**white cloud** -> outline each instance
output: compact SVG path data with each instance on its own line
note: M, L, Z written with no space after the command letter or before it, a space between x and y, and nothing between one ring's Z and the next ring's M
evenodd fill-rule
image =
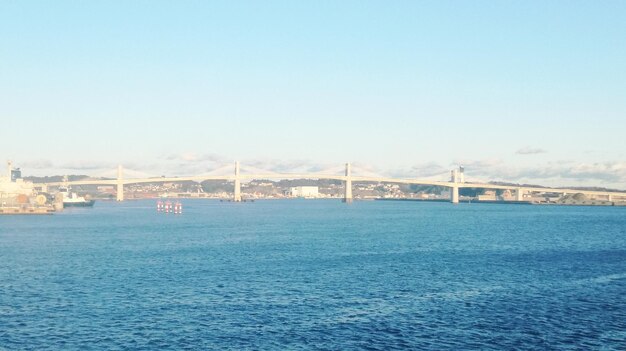
M109 162L104 162L85 160L80 160L78 161L74 161L55 166L55 168L67 170L73 170L82 171L87 170L110 169L114 169L118 166L116 164Z
M335 165L330 165L322 163L319 163L308 160L288 160L266 159L256 159L252 160L243 160L240 167L245 168L258 169L258 170L281 173L281 172L288 173L313 173L322 171Z
M54 165L51 161L42 159L38 159L40 160L34 160L23 162L18 166L27 169L49 169L54 167Z
M441 176L445 177L448 173L452 167L446 167L438 163L434 162L427 162L413 165L408 167L402 167L391 170L387 172L390 176L394 177L405 178L428 178Z
M535 148L528 146L526 146L516 151L515 153L519 155L531 155L538 154L547 153L547 151L543 149L539 148Z
M191 162L202 162L221 163L225 162L229 159L223 156L213 153L208 153L202 154L191 152L186 152L179 154L171 154L164 157L164 159L168 161Z
M512 182L529 182L537 184L566 186L570 184L593 186L609 186L622 188L626 187L626 162L620 161L589 163L578 163L570 161L557 161L531 167L514 167L504 163L495 163L477 161L466 165L466 178L473 177L485 181L494 180Z

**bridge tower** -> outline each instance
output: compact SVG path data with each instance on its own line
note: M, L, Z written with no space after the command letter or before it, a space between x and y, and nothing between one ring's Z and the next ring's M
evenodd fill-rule
M238 161L236 161L235 164L235 171L234 190L234 194L233 201L236 202L241 202L242 198L241 199L241 194L240 173L240 166Z
M459 202L459 186L455 183L459 183L461 179L459 170L455 169L451 171L451 183L453 183L451 187L450 188L450 197L451 203L456 204L460 203Z
M523 198L525 191L523 188L517 188L516 191L516 201L524 201L524 198Z
M351 168L351 164L346 162L345 167L345 189L343 202L348 203L352 203L353 199L352 193L352 189Z
M457 186L452 186L450 189L450 193L451 203L456 204L460 203L459 202L459 187Z
M123 177L123 169L121 163L119 166L118 164L117 177L117 186L116 197L117 201L124 201Z

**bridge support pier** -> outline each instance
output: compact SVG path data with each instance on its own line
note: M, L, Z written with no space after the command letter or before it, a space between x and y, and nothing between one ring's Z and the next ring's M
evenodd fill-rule
M609 202L612 202L613 200L612 194L607 194L607 198Z
M118 164L117 181L116 200L119 202L124 201L123 177L123 169L121 163L119 166Z
M235 173L234 188L234 192L233 201L236 202L241 202L242 198L241 197L241 185L239 177L240 173L240 168L239 163L237 160L235 163Z
M460 203L459 202L459 187L457 186L452 186L450 189L450 195L451 203L456 204Z
M523 198L524 192L525 192L523 188L517 188L516 191L516 201L521 201L525 200Z
M351 166L350 163L346 163L345 166L345 177L346 175L344 194L343 202L348 203L352 203L353 200L352 191Z

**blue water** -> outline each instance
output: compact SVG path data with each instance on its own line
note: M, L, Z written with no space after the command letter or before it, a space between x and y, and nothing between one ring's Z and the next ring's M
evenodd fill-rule
M82 350L86 349L139 350L191 349L274 350L513 349L550 349L611 350L626 349L626 208L576 207L398 202L356 202L350 205L324 200L261 201L237 204L188 199L182 215L155 213L155 201L98 202L94 209L74 209L51 216L0 216L0 350Z

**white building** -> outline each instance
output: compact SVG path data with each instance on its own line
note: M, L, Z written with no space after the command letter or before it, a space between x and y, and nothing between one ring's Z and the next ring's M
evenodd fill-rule
M18 169L14 169L9 161L8 163L7 172L5 176L0 175L0 197L5 198L16 197L14 196L22 195L31 196L33 193L33 182L24 181L21 177L21 173Z
M317 186L298 186L296 187L290 187L288 194L289 196L296 197L314 198L319 197L319 187Z

